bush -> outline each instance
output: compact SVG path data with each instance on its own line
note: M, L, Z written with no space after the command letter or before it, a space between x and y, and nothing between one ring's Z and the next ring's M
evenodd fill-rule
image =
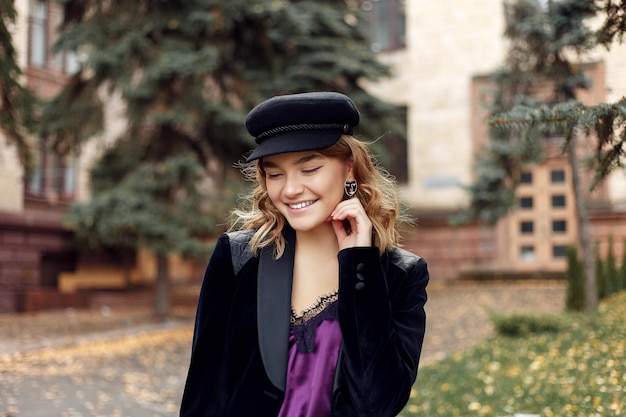
M604 299L624 289L624 272L625 274L624 260L622 260L622 266L618 265L617 260L614 254L613 236L609 234L608 247L606 257L602 260L598 243L596 243L596 248L595 252L596 260L596 272L597 278L599 299Z
M595 264L595 269L597 286L598 296L600 300L606 298L610 293L610 283L608 280L606 272L606 266L601 256L598 242L597 241L594 252Z
M620 272L614 255L613 240L613 236L610 234L608 244L608 249L606 257L604 261L605 265L604 269L606 273L606 277L608 286L608 290L607 297L621 290L621 281Z
M496 331L498 335L520 337L532 334L549 332L553 333L557 333L566 329L567 325L562 315L552 314L515 313L507 314L503 314L491 313L490 318L495 327Z
M574 311L583 311L585 306L585 296L584 271L582 263L578 257L578 251L576 246L568 246L567 251L567 278L568 282L566 294L566 309Z
M623 244L622 261L620 271L621 275L620 286L620 290L626 290L626 238L623 239Z

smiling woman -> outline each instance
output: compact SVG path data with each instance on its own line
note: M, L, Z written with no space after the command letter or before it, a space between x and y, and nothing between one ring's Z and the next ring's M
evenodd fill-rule
M335 158L326 157L319 153L301 152L292 152L264 157L260 168L265 172L267 193L273 205L285 218L289 224L296 232L309 233L318 228L331 228L330 217L335 208L342 200L344 196L344 188L342 182L336 179L351 176L351 161L345 161Z
M352 136L353 127L359 123L360 114L351 99L340 93L305 93L274 97L258 105L249 114L245 124L258 145L241 167L245 177L256 184L242 207L235 210L231 230L220 237L206 269L198 307L190 367L181 407L181 416L243 416L316 417L372 415L382 417L397 415L406 403L417 372L425 328L426 287L429 277L425 260L399 248L397 224L401 212L394 182L379 168L366 145Z

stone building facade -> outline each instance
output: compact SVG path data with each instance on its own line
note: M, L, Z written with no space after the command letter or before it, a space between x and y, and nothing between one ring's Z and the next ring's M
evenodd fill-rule
M434 279L453 279L463 276L534 276L538 277L561 276L566 267L565 246L577 242L578 234L568 162L555 145L547 142L545 162L523 173L525 181L518 189L520 207L493 227L477 224L456 228L449 225L450 216L468 205L469 196L463 187L472 183L474 158L486 140L485 115L481 107L481 92L487 75L503 64L506 45L502 0L453 0L444 2L401 1L406 17L406 47L380 53L381 57L394 68L394 77L370 87L371 91L382 98L407 108L407 130L408 182L402 187L403 195L413 208L418 219L417 226L406 232L406 246L427 258ZM620 258L626 233L626 171L618 168L597 191L585 197L591 210L592 237L605 251L609 234L614 238L616 255ZM580 99L588 104L615 101L626 94L626 45L614 45L610 51L599 50L585 58L587 73L593 80L592 90L582 93ZM582 175L588 180L590 175L588 171ZM584 145L580 152L590 151Z

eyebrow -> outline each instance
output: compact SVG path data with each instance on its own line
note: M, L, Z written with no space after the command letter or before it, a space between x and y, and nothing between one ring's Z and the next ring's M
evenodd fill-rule
M316 159L322 159L321 155L317 154L309 154L311 155L306 155L293 162L292 166L293 165L297 165L309 162L310 161ZM274 163L268 161L264 159L262 161L262 166L265 168L275 168L278 166Z

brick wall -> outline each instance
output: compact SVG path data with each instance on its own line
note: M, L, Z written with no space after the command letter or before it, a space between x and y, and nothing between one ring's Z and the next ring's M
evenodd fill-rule
M19 300L26 293L45 286L53 286L55 282L44 282L41 277L48 276L55 276L56 263L48 260L65 254L71 257L72 249L70 234L62 230L59 222L6 214L0 214L0 312L18 311Z

